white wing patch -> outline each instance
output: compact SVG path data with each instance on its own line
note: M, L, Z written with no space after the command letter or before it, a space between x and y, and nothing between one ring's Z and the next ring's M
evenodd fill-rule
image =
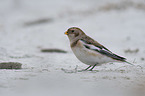
M87 43L81 40L80 40L83 44L83 45L89 49L96 51L104 50L105 51L109 52L109 51L103 48L101 50L100 48L95 46L91 44L87 44Z

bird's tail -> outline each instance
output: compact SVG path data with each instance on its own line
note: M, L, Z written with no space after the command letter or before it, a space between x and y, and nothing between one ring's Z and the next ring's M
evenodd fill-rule
M133 66L140 67L142 70L143 68L143 67L139 65L135 65L127 61L124 61L124 62Z
M135 66L135 65L127 61L123 61L126 62L128 64Z

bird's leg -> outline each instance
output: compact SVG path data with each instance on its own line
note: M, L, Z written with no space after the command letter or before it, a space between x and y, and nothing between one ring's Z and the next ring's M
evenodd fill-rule
M85 69L84 70L84 71L88 70L91 66L91 65Z
M91 67L91 65L85 69L80 70L79 72L86 71Z
M89 70L90 71L94 70L93 69L96 65L96 64Z
M78 71L78 72L87 71L91 66L91 65L85 69L79 70Z

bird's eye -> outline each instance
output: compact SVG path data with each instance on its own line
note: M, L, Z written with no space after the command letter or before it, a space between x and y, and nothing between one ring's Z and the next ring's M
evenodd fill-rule
M72 30L72 34L74 31L75 30Z

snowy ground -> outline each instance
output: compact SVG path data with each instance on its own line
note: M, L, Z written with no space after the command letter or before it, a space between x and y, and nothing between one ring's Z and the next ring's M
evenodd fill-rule
M0 70L0 96L60 96L131 96L144 96L145 84L145 24L145 4L144 0L52 0L0 0L0 62L10 61L11 62L19 62L23 64L21 70L5 70L7 69ZM88 35L92 37L96 40L101 43L113 52L122 56L126 57L128 61L134 63L135 66L132 66L125 63L121 63L105 64L101 66L97 66L94 70L95 71L89 72L66 73L60 69L62 68L72 70L78 66L78 69L82 69L88 67L76 59L69 46L69 42L67 36L64 35L64 33L68 28L73 26L76 26L81 28ZM58 48L67 51L67 54L61 53L43 53L39 51L43 48ZM128 53L124 50L129 50L127 49L134 50L138 49L138 52L130 52ZM138 66L139 64L142 68Z

